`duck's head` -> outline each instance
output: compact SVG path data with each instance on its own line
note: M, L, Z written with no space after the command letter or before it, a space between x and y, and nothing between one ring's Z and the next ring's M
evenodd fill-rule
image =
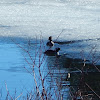
M56 48L55 52L56 51L57 53L60 49L61 48Z
M52 41L52 37L51 35L48 39L48 40Z

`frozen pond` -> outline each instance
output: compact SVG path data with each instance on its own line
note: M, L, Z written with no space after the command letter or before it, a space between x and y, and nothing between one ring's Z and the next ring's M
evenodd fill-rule
M58 63L59 66L59 60L58 60L54 57L50 57L44 56L43 52L45 51L45 47L46 41L47 40L49 36L53 36L53 40L54 40L59 43L56 43L54 48L59 47L61 48L60 53L62 55L71 58L76 58L89 60L89 62L97 64L100 64L99 62L100 54L99 56L100 50L100 1L98 0L92 1L94 0L19 0L21 1L15 0L1 0L0 5L0 95L3 99L7 98L5 96L7 92L6 86L5 83L6 83L9 91L11 95L15 95L15 93L17 98L22 92L24 97L28 92L32 91L33 92L32 90L35 84L34 82L34 78L31 74L33 70L37 72L38 68L33 68L33 66L39 65L39 52L42 53L41 58L42 59L44 63L42 65L41 70L43 70L42 74L44 78L48 73L49 72L53 73L51 79L51 76L47 76L45 83L44 83L46 87L50 89L53 83L54 88L49 91L52 91L58 89L59 91L59 84L56 88L55 86L55 79L59 80L60 83L62 81L60 77L62 77L60 73L64 73L63 78L64 80L66 78L66 74L68 71L68 69L61 67L58 66L57 68L53 67ZM69 88L68 87L60 89L64 93L65 98L69 97ZM42 43L42 50L40 47L40 39L41 35L43 40ZM70 82L68 83L65 82L64 84L70 84ZM14 39L15 43L11 40ZM30 52L28 54L26 50ZM40 84L40 81L37 83ZM38 77L39 73L37 73ZM55 95L53 95L54 99ZM40 48L41 52L39 50ZM61 66L62 62L60 65Z
M62 40L70 40L89 39L93 39L98 38L100 37L99 34L100 28L99 30L100 24L100 1L98 0L92 1L94 0L28 0L30 1L24 0L19 1L15 0L2 0L2 2L0 4L0 36L10 36L25 37L29 37L33 38L41 34L41 31L43 36L46 40L49 35L52 35L55 40L62 30L63 30L62 34L61 34L59 39Z

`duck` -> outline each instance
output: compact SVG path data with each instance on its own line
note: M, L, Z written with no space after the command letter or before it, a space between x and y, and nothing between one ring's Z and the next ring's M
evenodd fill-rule
M51 47L54 46L54 42L52 40L52 36L51 36L47 39L49 40L46 45Z
M46 55L53 56L59 56L59 52L60 48L56 48L55 50L47 50L44 52Z

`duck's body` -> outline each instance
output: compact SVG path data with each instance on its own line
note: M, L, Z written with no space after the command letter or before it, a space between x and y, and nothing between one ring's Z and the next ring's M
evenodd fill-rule
M52 40L52 36L50 36L48 40L49 40L46 45L51 47L54 46L54 42Z
M48 43L47 41L47 46L51 46L49 47L54 46L54 42L53 41L49 41Z
M55 50L48 50L44 52L46 55L53 56L58 56L59 54L59 52L60 48L56 48Z

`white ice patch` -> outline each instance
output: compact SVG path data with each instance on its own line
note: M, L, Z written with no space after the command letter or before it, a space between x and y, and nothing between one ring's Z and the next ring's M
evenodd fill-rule
M70 40L93 38L97 38L99 37L100 27L100 5L99 7L100 1L98 0L94 0L96 1L90 0L19 0L21 1L15 0L1 0L0 5L0 36L4 36L31 37L39 36L42 32L43 37L46 38L51 35L56 39L57 37L62 32L59 39Z

